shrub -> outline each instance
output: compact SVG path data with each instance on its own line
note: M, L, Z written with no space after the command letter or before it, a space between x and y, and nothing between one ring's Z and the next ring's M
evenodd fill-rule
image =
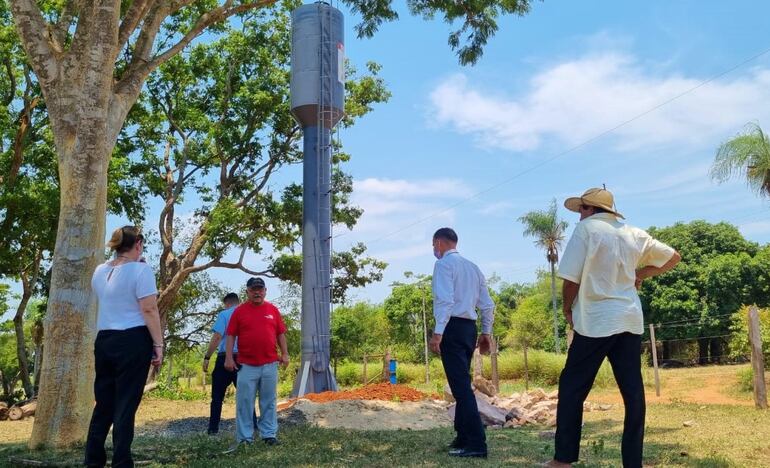
M745 392L753 392L753 370L750 366L749 368L740 369L737 373L739 389Z
M177 385L173 385L169 386L165 381L159 381L157 389L152 392L153 396L160 398L172 400L182 400L186 401L199 400L205 400L209 398L209 394L198 388L188 388Z

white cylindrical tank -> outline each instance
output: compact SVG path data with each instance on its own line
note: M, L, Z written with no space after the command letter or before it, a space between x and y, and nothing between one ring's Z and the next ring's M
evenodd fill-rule
M345 79L344 60L344 24L342 12L323 2L300 6L292 12L291 94L291 111L302 127L322 125L327 128L335 127L344 114L344 83Z

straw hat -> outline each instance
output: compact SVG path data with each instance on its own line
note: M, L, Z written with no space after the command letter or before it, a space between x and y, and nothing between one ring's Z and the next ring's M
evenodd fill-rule
M582 205L592 206L601 208L615 215L620 218L625 219L623 215L618 212L615 207L614 198L611 192L603 188L590 188L581 197L572 197L565 200L564 205L568 210L579 213L581 204Z

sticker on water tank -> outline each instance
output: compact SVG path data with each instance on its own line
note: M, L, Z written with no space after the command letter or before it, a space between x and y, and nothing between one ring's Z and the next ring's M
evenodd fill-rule
M338 43L337 46L337 76L338 80L341 84L345 82L345 65L344 46L342 43Z

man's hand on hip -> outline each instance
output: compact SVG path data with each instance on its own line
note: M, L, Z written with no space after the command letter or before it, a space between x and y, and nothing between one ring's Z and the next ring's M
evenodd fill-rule
M434 333L431 338L429 343L429 347L434 353L439 354L441 353L440 346L442 339L442 335L440 334L436 334Z

